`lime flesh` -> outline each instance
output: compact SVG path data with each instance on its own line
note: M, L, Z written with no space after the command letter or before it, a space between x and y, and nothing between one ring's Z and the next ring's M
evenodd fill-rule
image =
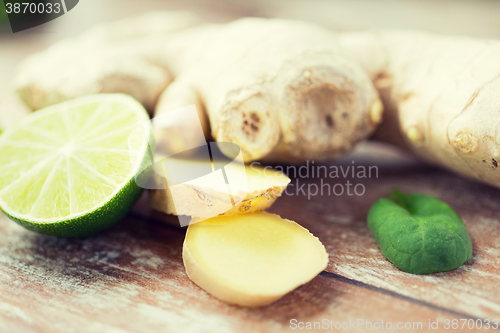
M40 110L24 118L17 124L8 128L0 137L0 208L10 218L30 230L62 237L78 237L93 234L114 224L127 214L143 190L135 184L135 177L141 169L150 153L148 128L142 125L150 119L142 106L130 96L118 94L100 94L78 98Z

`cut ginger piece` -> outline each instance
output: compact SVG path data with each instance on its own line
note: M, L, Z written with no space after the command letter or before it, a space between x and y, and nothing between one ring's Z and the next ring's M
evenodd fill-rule
M250 213L264 210L271 206L282 193L290 181L288 177L280 171L255 165L246 165L235 163L224 165L225 175L220 174L218 178L212 173L187 181L178 178L187 178L179 175L178 170L191 170L199 167L203 162L198 160L180 159L171 159L166 166L171 172L167 170L165 179L167 188L150 191L150 205L155 209L167 214L191 216L191 223L202 221L215 216L230 216L245 213ZM214 161L214 167L220 172L223 162ZM228 183L227 185L223 177L227 177Z
M225 302L247 307L256 307L270 304L289 292L311 280L327 267L328 255L322 243L306 229L294 222L266 212L217 217L197 223L189 225L183 247L183 259L187 274L193 282L215 297Z

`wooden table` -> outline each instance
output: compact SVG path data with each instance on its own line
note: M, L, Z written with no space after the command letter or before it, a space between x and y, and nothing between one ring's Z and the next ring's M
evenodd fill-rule
M328 268L313 280L269 306L257 309L245 309L219 302L192 283L185 274L181 254L184 230L163 224L161 215L149 210L146 194L126 218L114 227L96 236L83 239L60 239L27 231L0 214L0 332L272 332L291 331L295 323L319 322L348 331L370 331L389 322L394 330L399 323L409 326L408 332L429 330L429 322L438 322L441 331L448 320L458 319L458 329L449 331L472 331L462 319L500 321L500 191L456 176L418 162L395 151L369 143L335 164L377 166L379 176L368 179L322 179L331 186L348 181L364 184L364 195L320 195L308 198L292 189L269 210L304 225L324 243L330 256ZM406 27L493 37L500 34L498 19L500 6L491 2L480 2L474 5L464 1L452 6L451 2L405 2L383 1L379 8L368 1L316 1L231 2L225 1L163 2L151 0L140 8L136 2L102 1L103 5L98 8L96 0L85 0L79 5L83 14L102 8L86 21L77 14L78 7L42 32L24 33L23 38L4 37L0 42L0 116L10 122L27 112L11 93L9 81L20 59L60 38L76 33L91 23L152 8L181 9L197 9L215 20L222 21L245 15L298 17L319 22L332 28ZM366 224L366 215L371 203L395 187L408 192L417 191L436 196L450 204L462 216L473 240L474 256L470 262L451 272L422 276L401 272L384 258ZM322 182L318 178L299 180L305 187ZM342 17L352 12L359 13L350 20ZM391 19L388 8L398 15ZM121 6L121 11L113 10L113 6ZM445 15L454 7L453 15Z
M145 203L146 195L127 218L112 228L96 236L83 239L63 239L37 234L23 229L4 217L0 218L0 332L90 332L279 332L288 330L292 319L305 322L326 320L340 323L360 320L390 323L420 322L427 329L430 320L443 327L445 319L500 319L500 226L499 211L500 191L456 177L446 172L407 161L384 161L356 155L336 165L349 166L354 159L356 165L378 166L379 177L368 179L322 179L329 184L346 183L363 184L366 190L363 196L327 195L308 198L291 190L269 210L294 220L306 227L324 243L330 256L329 267L311 282L299 288L272 305L258 309L245 309L220 302L201 290L188 279L183 268L181 254L184 230L162 224L161 215L150 211ZM463 218L473 240L474 254L472 261L451 272L422 276L401 272L384 258L366 224L367 211L373 202L394 187L410 192L417 191L434 195L448 202ZM320 184L320 179L299 180L301 185ZM360 326L358 331L365 331L366 326Z

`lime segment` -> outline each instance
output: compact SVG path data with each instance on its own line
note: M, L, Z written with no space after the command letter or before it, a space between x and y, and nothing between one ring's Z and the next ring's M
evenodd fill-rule
M150 133L147 126L141 126L150 120L143 107L131 97L119 94L100 94L79 98L37 111L10 128L0 136L0 208L13 220L31 230L63 237L86 236L107 228L124 216L138 198L142 191L133 180L150 156Z

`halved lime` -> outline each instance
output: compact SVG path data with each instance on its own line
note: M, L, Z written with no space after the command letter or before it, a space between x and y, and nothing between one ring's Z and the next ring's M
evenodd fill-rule
M0 137L0 208L10 218L30 230L62 237L78 237L93 234L114 224L126 214L143 191L135 182L135 177L142 169L150 155L149 128L143 125L150 119L141 104L129 96L120 94L98 94L75 99L40 110L24 118L17 124L8 128Z

